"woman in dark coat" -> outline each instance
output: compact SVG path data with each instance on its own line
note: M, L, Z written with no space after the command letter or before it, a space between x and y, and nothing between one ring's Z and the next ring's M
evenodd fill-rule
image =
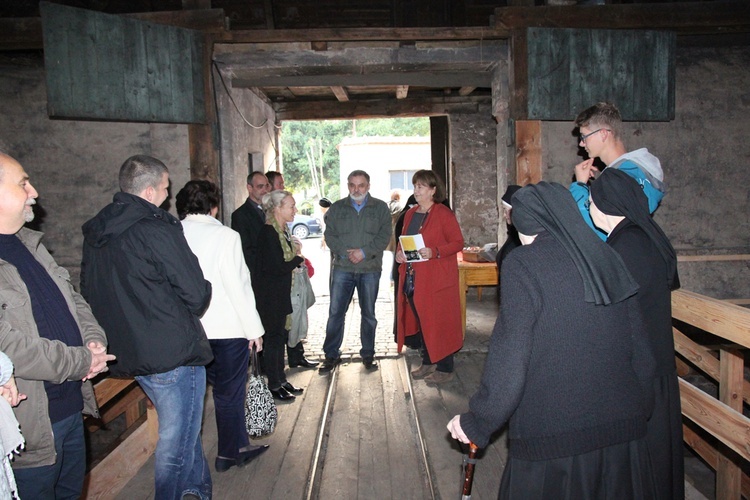
M620 170L607 168L592 185L590 212L596 226L608 234L606 242L619 254L639 286L637 298L645 324L645 334L656 362L656 370L653 385L655 396L655 408L648 423L647 438L654 475L657 480L657 499L684 499L684 467L682 422L679 387L676 370L672 328L671 291L679 287L675 252L667 237L649 214L647 197L636 181Z
M513 219L524 245L514 250L503 264L501 312L493 332L480 387L469 402L469 412L454 417L447 426L454 438L485 448L492 434L509 421L508 461L504 470L499 495L501 499L573 499L652 498L654 488L645 436L651 401L650 383L653 372L653 360L641 334L642 324L634 297L638 287L617 255L586 226L572 197L562 185L542 182L520 189L513 197Z
M292 194L286 191L277 190L263 196L263 208L266 214L266 224L262 227L258 237L258 246L256 260L256 273L253 277L252 282L255 293L257 309L265 330L264 341L264 369L268 379L268 386L275 398L281 400L293 400L296 394L302 394L302 389L296 387L287 381L285 373L284 352L291 326L292 305L291 300L292 272L304 262L299 245L295 245L289 232L287 223L293 221L296 210L296 204Z
M422 365L411 372L415 379L424 378L426 382L436 384L447 382L453 378L453 354L462 347L463 341L459 295L458 268L456 254L463 248L464 240L456 218L452 211L441 203L445 198L445 189L441 181L432 171L420 170L413 175L414 193L417 205L405 213L402 235L421 234L425 246L417 250L423 260L416 262L408 263L400 242L397 247L396 260L399 265L399 286L397 290L398 346L400 351L407 336L421 336L423 344ZM414 273L414 288L412 298L403 293L403 283L410 266Z

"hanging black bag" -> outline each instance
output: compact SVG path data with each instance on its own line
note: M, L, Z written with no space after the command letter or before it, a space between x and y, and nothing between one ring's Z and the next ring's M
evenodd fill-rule
M411 263L407 263L403 288L404 295L408 298L412 298L414 294L414 288L415 284L414 279L414 271Z
M274 432L278 417L277 409L272 395L264 379L259 373L259 364L257 352L254 345L251 354L251 362L252 370L249 378L245 404L245 419L247 432L250 437L259 437L268 435Z

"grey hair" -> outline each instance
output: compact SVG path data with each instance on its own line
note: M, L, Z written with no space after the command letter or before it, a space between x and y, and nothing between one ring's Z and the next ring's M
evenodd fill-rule
M365 178L369 185L370 181L370 177L368 173L363 170L353 170L348 176L346 181L350 181L352 177L361 176L365 177Z
M262 199L262 205L263 209L266 214L267 218L273 216L273 213L276 208L281 206L283 201L287 197L293 197L292 193L288 191L284 190L276 190L271 192L264 195Z
M121 191L129 194L138 195L149 187L157 188L162 180L163 174L168 173L168 169L164 163L157 159L146 155L136 155L127 159L120 168L119 177L119 185Z

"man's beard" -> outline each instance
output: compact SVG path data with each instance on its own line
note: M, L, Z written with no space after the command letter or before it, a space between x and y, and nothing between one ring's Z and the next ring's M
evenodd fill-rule
M354 196L356 195L350 195L351 199L358 203L363 201L365 198L367 194L368 193L365 193L360 195Z
M26 223L29 223L33 221L35 217L35 214L32 206L36 203L34 202L27 204L25 208L24 209L24 219Z

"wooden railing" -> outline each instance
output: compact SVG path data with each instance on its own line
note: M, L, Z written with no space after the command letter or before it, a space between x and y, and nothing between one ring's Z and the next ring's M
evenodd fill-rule
M125 413L125 433L120 437L119 444L108 454L87 473L83 499L105 499L114 498L135 475L154 452L158 438L158 422L155 409L134 379L105 378L94 385L97 402L101 410L101 423L106 424ZM86 423L89 430L95 430L99 422L94 420ZM146 410L144 415L141 406L146 404Z
M750 478L742 472L742 462L750 460L750 420L742 414L743 402L750 402L750 384L744 378L744 359L741 350L750 347L750 310L734 304L679 289L672 294L672 310L673 318L721 338L719 345L703 346L692 340L683 332L673 327L676 352L683 358L677 357L678 373L684 374L693 366L719 385L719 399L714 398L682 379L680 383L682 414L718 441L716 446L689 425L683 425L685 442L712 467L716 470L716 499L739 499L742 495L750 499Z

